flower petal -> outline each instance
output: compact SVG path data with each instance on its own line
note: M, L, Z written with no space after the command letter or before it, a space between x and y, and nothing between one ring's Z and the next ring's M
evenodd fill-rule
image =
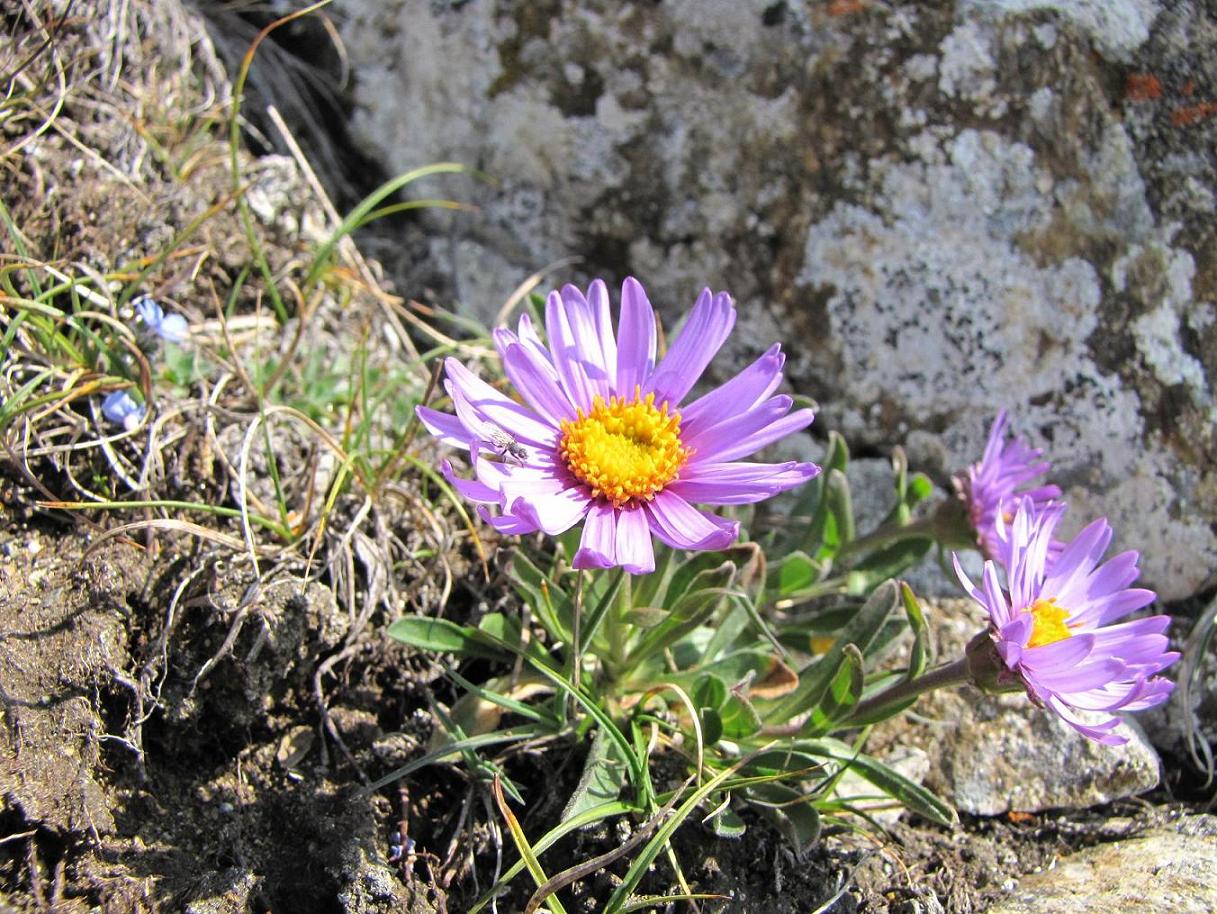
M652 372L656 356L656 328L654 311L641 284L632 277L626 277L622 286L620 315L617 338L617 364L616 387L618 393L627 397L632 395L635 389L643 384Z
M468 448L472 435L456 415L442 413L424 406L417 406L415 412L419 419L430 434L449 446L460 448Z
M787 462L781 464L739 463L693 464L667 489L694 503L721 505L754 503L809 481L820 473L820 467L812 463Z
M549 535L559 535L574 525L587 514L592 499L581 487L572 487L559 492L528 499L518 499L512 503L512 513L517 513L519 506L526 501L541 530Z
M477 479L465 479L456 474L450 461L444 460L441 464L441 469L445 478L454 489L466 499L477 504L488 504L497 505L501 503L500 492Z
M592 505L587 514L579 547L572 561L572 567L576 569L609 568L617 565L616 542L617 511L610 505L605 503L597 503Z
M794 401L789 396L775 396L754 408L687 439L686 443L694 452L691 463L713 462L718 463L730 462L750 455L771 443L810 425L814 418L813 410L804 409L789 413Z
M746 411L771 395L781 381L785 356L780 350L780 344L774 344L767 352L734 377L680 410L683 430L690 434L696 434L700 426L711 427L722 422L724 417L737 415Z
M609 391L617 391L618 351L617 344L612 324L608 288L602 279L595 279L588 287L587 300L590 308L599 350L602 354L602 360L598 363L606 378Z
M554 426L558 426L562 421L576 419L576 410L563 391L559 377L552 364L539 358L527 347L517 342L507 346L502 355L504 369L509 379L527 403Z
M681 497L666 489L657 494L654 499L645 505L651 531L664 543L674 548L712 551L726 548L738 538L740 524L698 511Z
M557 444L558 430L539 418L531 409L511 400L474 375L457 360L449 358L445 363L448 376L447 389L460 416L462 406L456 402L461 397L475 418L470 418L468 413L462 417L471 433L485 440L490 440L490 429L498 429L527 444L550 448Z
M591 412L594 396L603 394L608 388L603 378L594 383L589 377L585 361L585 354L580 344L580 338L584 335L583 324L591 325L590 318L566 292L574 287L565 287L562 293L555 291L550 293L546 305L546 327L555 367L568 397L575 406L585 412ZM587 308L584 300L582 308Z
M647 515L643 509L635 507L618 511L617 520L615 549L617 562L627 571L633 574L645 574L654 571L655 561Z
M736 313L730 296L723 291L713 296L709 289L704 289L686 322L653 374L643 385L643 393L655 392L657 404L666 401L675 407L694 385L726 339L734 325Z

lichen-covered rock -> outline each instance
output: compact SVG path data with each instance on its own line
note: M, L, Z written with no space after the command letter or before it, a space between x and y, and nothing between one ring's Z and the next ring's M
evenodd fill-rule
M1185 816L1176 823L1079 851L1063 860L1056 866L1021 879L1011 896L989 908L990 914L1030 914L1047 910L1063 914L1104 914L1115 911L1130 914L1170 911L1179 914L1207 914L1217 906L1217 819L1207 815Z
M1217 558L1217 411L1212 394L1217 365L1216 103L1205 94L1217 75L1217 23L1201 3L1142 0L959 0L957 4L732 2L429 4L354 0L344 6L344 38L358 77L356 129L392 171L445 159L460 160L494 177L461 190L480 207L434 232L427 282L442 263L451 292L488 321L519 278L566 255L580 254L582 275L640 275L667 316L681 312L703 284L732 290L745 316L731 355L740 359L781 338L791 355L787 376L824 406L820 427L839 427L856 443L881 446L907 440L913 460L941 477L975 458L993 412L1010 407L1019 430L1050 450L1076 526L1101 513L1110 515L1123 545L1143 549L1145 577L1169 599L1195 592Z

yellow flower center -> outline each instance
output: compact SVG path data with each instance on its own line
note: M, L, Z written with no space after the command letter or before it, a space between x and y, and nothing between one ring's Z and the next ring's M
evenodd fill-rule
M1036 600L1027 610L1034 618L1032 632L1027 645L1030 648L1051 644L1069 637L1071 633L1066 623L1069 616L1069 611L1057 605L1054 599L1040 599Z
M676 413L669 414L667 401L657 408L653 392L644 397L636 386L633 399L612 396L607 404L597 395L589 414L579 410L577 419L562 421L559 451L569 470L591 488L594 497L603 497L619 508L631 500L649 500L675 478L693 451L683 446L680 435L680 416Z

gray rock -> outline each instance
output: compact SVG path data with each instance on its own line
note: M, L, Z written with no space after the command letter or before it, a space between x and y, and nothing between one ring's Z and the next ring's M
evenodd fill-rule
M1054 868L1022 878L1011 896L989 907L990 914L1039 914L1048 910L1056 914L1147 914L1168 911L1174 914L1207 914L1217 908L1217 818L1205 815L1185 817L1172 828L1160 828L1128 839L1085 849L1061 860Z
M1120 729L1130 740L1123 746L1116 747L1099 744L1077 733L1054 714L1034 708L1024 696L1016 695L994 699L989 697L971 704L972 720L961 722L950 750L949 777L950 797L958 810L981 815L997 815L1009 811L1036 812L1054 808L1080 809L1143 793L1155 787L1159 780L1159 758L1137 725L1126 720Z
M704 284L733 291L744 315L718 373L783 338L791 384L824 406L816 428L840 428L853 443L884 448L908 440L910 454L940 478L976 459L995 410L1012 409L1017 430L1048 449L1073 507L1067 520L1076 528L1100 513L1110 516L1122 545L1143 551L1146 581L1172 600L1195 592L1217 559L1217 406L1212 395L1217 366L1216 117L1188 92L1217 78L1217 24L1202 3L1143 0L960 0L955 4L868 3L853 13L847 5L675 0L661 4L435 4L350 0L342 33L357 77L355 128L391 171L454 158L491 174L496 180L450 189L480 206L477 214L436 215L427 234L433 257L396 268L408 289L441 278L470 311L488 321L521 278L565 255L582 255L581 272L555 275L553 281L638 274L670 324Z

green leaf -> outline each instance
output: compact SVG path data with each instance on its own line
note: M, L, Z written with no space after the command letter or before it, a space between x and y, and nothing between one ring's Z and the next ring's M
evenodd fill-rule
M897 589L890 581L877 588L840 633L832 647L800 674L800 683L796 689L773 705L763 716L768 724L780 724L801 713L819 705L841 663L845 644L852 644L864 654L895 607L898 599Z
M672 605L695 586L694 582L702 573L719 571L725 563L721 554L710 552L698 552L683 561L678 562L659 601L654 605Z
M923 502L932 496L934 489L932 481L924 473L915 473L910 477L906 497L906 503L911 507Z
M520 620L516 617L501 613L488 613L480 620L478 629L495 642L500 643L515 654L526 654L540 662L553 666L553 661L549 654L533 639L524 637Z
M956 813L949 805L935 796L931 792L895 771L874 758L856 751L848 745L837 740L823 738L819 739L800 739L794 744L796 748L810 754L832 759L847 765L861 777L914 812L932 821L948 826L957 823Z
M736 567L730 562L723 562L715 568L701 570L692 578L686 591L673 602L668 619L655 628L648 631L629 656L626 666L633 666L664 649L695 629L712 616L728 593L727 588L735 577Z
M741 770L741 774L751 777L781 777L791 775L797 776L800 780L817 779L825 775L825 768L818 758L808 753L800 752L789 746L760 751Z
M746 825L739 815L732 810L728 802L708 820L715 835L721 838L733 839L742 837L746 830ZM716 798L710 798L712 804Z
M509 653L476 629L458 624L445 619L414 615L401 617L388 627L387 634L394 639L420 649L504 661L511 659Z
M867 594L876 586L884 581L897 577L919 562L932 548L933 542L930 538L912 537L896 541L868 555L850 570L847 580L847 593L859 596Z
M901 582L900 586L902 603L914 639L910 654L910 661L906 679L911 680L917 678L923 673L931 659L930 655L931 649L928 627L923 611L911 587L906 582Z
M593 739L580 779L561 816L563 822L584 814L589 810L616 800L628 780L628 767L619 746L610 739L606 731L600 728Z
M571 639L571 626L573 622L573 603L571 597L534 564L520 549L512 555L509 573L513 588L528 604L553 642L569 643Z
M801 732L808 735L820 735L830 732L836 723L846 718L861 696L864 683L863 656L855 645L848 643L843 646L839 666L831 680L827 691L819 703L812 709L811 714Z
M723 735L732 740L745 739L757 733L761 728L763 723L753 704L743 695L733 691L720 708Z
M779 599L785 597L815 583L821 575L822 565L814 561L805 552L795 551L784 557L777 566L775 587Z
M703 742L707 747L716 744L722 737L724 733L724 726L722 718L718 710L710 706L700 706L698 712L701 725Z
M725 682L717 676L708 673L704 673L697 676L690 694L694 704L699 707L717 708L721 707L727 698L729 690Z
M670 612L666 609L647 606L638 606L631 609L625 614L624 621L629 625L644 629L654 628L668 618Z
M787 785L779 783L769 783L748 787L744 793L751 805L759 812L774 823L791 844L797 853L803 853L818 840L821 830L820 816L808 796Z

